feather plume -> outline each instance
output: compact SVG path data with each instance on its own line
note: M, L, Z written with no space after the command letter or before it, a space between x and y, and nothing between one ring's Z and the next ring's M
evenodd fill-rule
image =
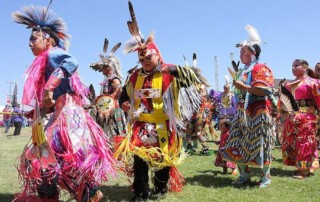
M236 71L234 72L238 72L239 71L239 67L240 61L237 62L237 63L233 60L232 59L232 63L233 69Z
M136 36L132 36L126 43L124 49L123 48L124 53L130 53L135 51L140 47L142 43L138 40L137 40Z
M91 84L90 83L89 88L90 94L88 95L88 99L92 102L94 102L96 98L95 90L93 85Z
M107 38L105 38L103 48L103 53L106 54L107 52L108 47L108 43L109 43Z
M229 67L228 66L228 70L233 80L236 80L236 72Z
M120 41L119 43L118 43L111 49L110 54L110 55L114 53L115 51L116 53L116 51L121 45Z
M135 13L132 5L130 1L128 1L129 10L131 18L132 19L127 22L129 30L132 35L137 36L139 35L139 30L137 22L135 15Z
M202 74L202 73L201 69L197 67L197 58L196 53L193 53L193 66L191 68L193 72L194 72L197 77L205 86L210 87L210 85L208 81ZM186 59L185 60L186 62Z
M184 54L183 56L186 67L189 67L188 61L187 60Z
M130 1L130 0L128 1L130 16L131 16L131 20L127 21L128 28L131 35L135 37L136 39L137 40L142 43L144 42L143 36L142 36L138 27L138 24L136 19L134 10L132 5Z
M247 30L248 34L248 41L249 41L251 45L258 44L262 43L261 42L260 37L257 31L253 26L249 25L248 25L244 28Z
M196 53L193 53L193 67L197 67L197 58Z
M236 44L236 47L247 46L252 46L256 44L258 45L262 42L261 41L260 37L257 31L254 27L250 25L246 25L246 27L245 28L248 34L248 39L242 42Z
M228 85L231 83L230 80L229 76L228 75L224 75L224 78L227 86Z
M103 54L101 54L99 55L100 59L100 61L93 63L90 64L90 68L94 69L93 70L101 72L105 66L107 66L112 67L116 75L118 75L121 79L122 77L121 70L121 66L120 62L116 56L115 57L114 53L121 45L121 43L120 42L115 45L111 50L109 54L110 55L107 55L107 51L109 42L108 42L107 38L105 38L103 48Z
M145 43L146 44L153 43L154 41L154 34L156 33L152 32L148 37Z

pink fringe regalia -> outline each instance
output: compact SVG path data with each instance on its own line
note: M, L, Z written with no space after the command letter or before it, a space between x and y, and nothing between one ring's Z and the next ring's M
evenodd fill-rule
M79 201L83 198L84 191L96 186L103 182L108 180L109 175L115 176L115 161L111 152L109 142L102 129L83 108L84 99L82 99L87 90L81 81L78 74L73 74L70 80L76 95L65 94L61 96L56 100L55 111L45 129L46 143L39 145L34 144L34 142L27 144L20 158L20 165L18 168L20 181L23 181L23 189L21 194L16 195L16 201L34 201L38 196L38 192L40 187L47 184L56 183L59 189L63 189L71 193L72 197ZM23 97L23 103L31 106L35 106L35 100L39 97L39 104L42 108L43 89L45 84L44 75L47 59L48 51L46 51L36 58L26 73L27 77Z

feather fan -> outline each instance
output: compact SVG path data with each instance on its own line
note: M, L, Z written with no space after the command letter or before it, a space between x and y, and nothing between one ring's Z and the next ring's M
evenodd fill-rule
M279 98L281 102L281 103L289 113L290 112L298 111L298 107L295 101L294 97L290 91L282 84L279 85L281 85L280 90Z

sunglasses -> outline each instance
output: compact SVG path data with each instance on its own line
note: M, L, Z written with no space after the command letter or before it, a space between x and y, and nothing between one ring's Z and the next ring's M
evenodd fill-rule
M140 64L141 63L145 60L151 61L153 56L153 54L151 54L149 55L139 59Z

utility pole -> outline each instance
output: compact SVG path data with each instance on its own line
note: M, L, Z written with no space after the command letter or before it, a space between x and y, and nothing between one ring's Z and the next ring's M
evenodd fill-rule
M218 57L216 56L214 56L214 62L215 76L215 90L218 91L219 91L219 77L218 62Z
M9 84L9 94L10 102L12 97L11 92L11 86L15 83L13 81L9 81L5 83Z

